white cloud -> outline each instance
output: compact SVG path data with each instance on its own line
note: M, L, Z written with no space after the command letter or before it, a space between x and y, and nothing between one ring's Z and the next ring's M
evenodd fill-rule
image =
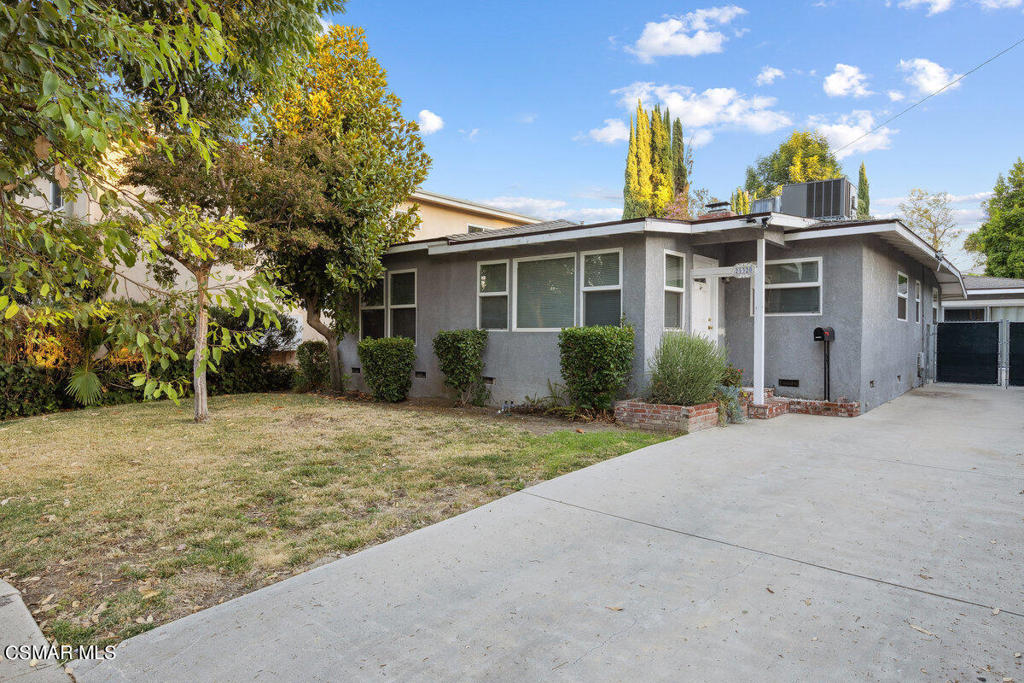
M609 207L605 208L584 208L568 211L565 215L572 219L581 220L586 223L592 223L617 220L622 216L623 211L621 207Z
M922 95L930 95L952 81L958 78L963 74L956 74L936 63L924 58L916 58L909 60L901 60L899 66L902 71L906 72L905 82L914 88ZM946 90L952 90L957 88L961 85L956 83Z
M710 143L714 138L712 131L705 129L698 129L693 131L690 137L689 141L690 147L703 147Z
M538 198L518 196L502 196L484 200L483 203L508 210L549 219L563 214L567 203L563 200Z
M860 71L859 67L845 64L837 63L834 72L825 78L823 84L824 92L831 97L841 97L845 96L864 97L873 94L867 88L867 76Z
M777 79L784 78L784 72L776 67L764 66L756 78L755 81L758 86L770 85Z
M328 20L321 16L317 18L320 20L321 28L321 33L326 33L333 26L332 22Z
M903 0L899 3L899 7L906 9L912 9L921 6L927 6L928 10L927 14L930 16L946 11L951 8L954 0Z
M1020 7L1024 1L1024 0L979 0L978 3L983 9L1006 9Z
M699 92L687 86L659 85L649 82L636 82L623 88L613 90L612 94L619 95L621 104L628 110L632 110L639 99L648 106L658 102L670 109L672 116L679 118L684 128L700 135L705 144L709 141L713 130L725 128L745 129L760 134L772 132L793 123L787 115L773 109L777 101L774 97L754 96L748 97L731 88L712 88ZM705 129L700 132L693 129Z
M991 190L971 193L961 194L954 194L946 193L947 200L950 204L979 203L990 198L994 194ZM872 199L872 204L880 206L892 206L894 207L907 200L905 195L900 197L890 197L877 199ZM959 209L963 211L971 211L974 209ZM982 210L979 207L978 211Z
M459 133L466 137L470 141L474 141L481 129L478 128L474 128L470 130L459 129Z
M808 125L812 126L827 138L832 148L835 149L849 145L837 152L837 157L841 159L852 154L882 149L888 149L891 145L891 136L899 131L887 127L883 127L874 132L868 133L875 125L874 114L865 110L855 110L849 114L840 116L833 121L823 116L811 116L808 120Z
M648 22L635 44L627 49L645 63L651 63L655 57L666 56L697 56L703 54L721 52L723 44L728 39L722 32L712 28L726 26L737 17L747 13L745 9L733 5L695 10L679 17L669 17L660 22Z
M440 131L444 126L444 121L440 116L429 110L426 109L419 111L418 120L420 131L425 135L429 135Z
M886 92L889 100L893 102L897 102L903 100L905 97L904 93L896 90L890 90Z
M629 126L620 119L605 119L603 127L591 129L587 134L577 135L574 139L578 140L588 138L594 141L609 144L626 141L629 137Z
M519 123L528 124L534 123L537 119L537 114L533 113L525 113L520 115L517 119Z

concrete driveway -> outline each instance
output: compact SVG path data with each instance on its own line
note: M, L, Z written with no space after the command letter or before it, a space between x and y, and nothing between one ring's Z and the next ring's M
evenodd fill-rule
M112 662L74 664L77 681L130 680L560 679L886 679L1024 681L1024 586L1024 391L933 384L853 420L794 415L690 435L587 468L128 640Z

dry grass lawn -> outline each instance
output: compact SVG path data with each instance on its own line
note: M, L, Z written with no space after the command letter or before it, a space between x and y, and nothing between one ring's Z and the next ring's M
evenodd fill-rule
M21 590L46 635L63 644L109 644L338 557L450 517L531 484L661 440L663 436L588 424L580 434L575 425L533 418L498 418L489 411L460 411L423 405L398 407L306 395L256 394L211 398L211 423L200 426L189 421L190 406L176 407L167 402L91 409L0 423L0 575Z

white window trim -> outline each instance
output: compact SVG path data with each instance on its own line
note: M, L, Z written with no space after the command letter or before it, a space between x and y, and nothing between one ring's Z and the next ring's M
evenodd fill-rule
M556 254L532 257L522 257L512 259L512 295L511 303L512 331L521 332L558 332L563 328L519 328L518 321L517 303L518 267L520 262L525 262L571 258L574 258L574 278L579 278L579 266L576 251ZM572 309L575 313L577 307L576 296L577 288L574 282L573 293L574 300ZM572 326L576 325L575 319Z
M623 309L622 285L623 281L623 248L618 248L583 251L579 252L579 271L578 278L580 290L579 303L579 325L585 325L585 292L618 291L620 303L618 319L622 321ZM586 256L591 255L609 254L616 253L618 258L618 281L617 285L586 286L585 268Z
M921 324L922 320L922 288L920 280L915 280L915 324Z
M823 257L806 257L787 259L766 260L764 266L793 263L817 262L818 266L817 271L817 282L805 282L793 283L765 284L765 291L772 289L791 289L815 287L819 287L819 304L817 312L793 312L773 313L765 312L765 317L811 317L823 315L823 294L824 290L823 281ZM750 315L753 316L753 298L755 277L750 277Z
M664 250L663 255L663 266L662 271L664 291L672 292L681 294L679 308L680 306L679 316L680 326L671 328L664 326L665 312L663 310L662 325L663 329L676 330L685 330L686 322L685 314L686 310L685 287L668 286L667 281L667 258L670 256L677 257L682 259L684 286L687 279L688 272L687 267L686 254L670 250Z
M388 337L393 336L391 321L391 311L401 309L416 309L418 305L418 274L416 268L411 268L392 271L387 271L387 294L386 332ZM392 291L391 282L393 275L412 273L414 277L413 296L413 304L391 304L391 293ZM417 312L415 319L415 324L414 333L415 337L414 341L419 341L419 317Z
M897 286L896 291L898 299L902 298L907 301L905 308L906 316L902 318L899 316L898 301L896 312L898 321L909 321L909 296L910 280L908 276L901 271L897 271ZM908 293L901 293L899 288L901 275L905 280L906 278Z
M360 293L359 302L359 324L358 337L357 341L363 340L363 325L362 312L365 310L380 310L384 311L384 336L389 337L389 315L387 311L388 295L388 285L389 279L387 276L387 270L381 278L382 290L382 304L378 306L368 306L364 304L363 295L365 293Z
M511 276L509 259L497 259L499 260L481 261L477 262L476 289L477 289L476 324L476 329L486 329L481 327L481 298L487 297L506 296L506 319L504 328L485 328L492 331L506 332L510 330L510 311L512 298L510 292ZM506 270L505 285L505 290L502 292L480 292L480 286L481 272L483 266L504 264Z

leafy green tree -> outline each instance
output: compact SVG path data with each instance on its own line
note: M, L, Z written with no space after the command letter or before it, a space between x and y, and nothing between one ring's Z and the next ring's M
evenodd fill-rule
M388 89L384 68L371 56L362 29L337 26L318 38L313 57L304 65L301 77L269 112L261 150L261 161L241 209L255 228L259 245L278 273L279 283L294 293L306 311L307 323L327 339L332 389L343 388L339 336L358 330L355 309L359 294L372 288L383 275L382 257L388 248L409 238L419 221L415 206L403 211L397 209L424 180L430 165L415 123L402 118L399 98Z
M782 142L777 150L766 156L759 157L754 166L747 167L745 189L755 198L779 195L783 185L829 179L840 177L843 173L841 165L832 151L826 138L816 131L793 131L789 138Z
M930 193L923 189L915 188L910 191L906 200L900 203L899 208L903 222L936 250L945 250L962 231L956 224L955 215L949 203L949 196L947 192Z
M215 229L181 218L177 207L161 209L117 185L119 163L155 143L167 155L187 149L208 164L216 147L209 134L212 116L223 109L223 94L236 87L255 93L254 84L269 84L285 74L292 54L320 30L316 11L323 7L340 8L340 2L313 3L278 0L251 3L160 0L138 3L85 0L20 0L0 7L0 158L0 315L8 319L20 314L34 327L70 322L84 329L98 320L105 324L108 346L142 354L146 368L135 377L149 397L176 396L180 385L150 375L151 364L171 362L191 292L175 292L132 280L129 270L138 262L154 264L165 258L156 243L182 240L201 254L218 248L241 228ZM104 218L96 221L75 220L64 211L51 211L46 196L50 182L58 184L67 203L90 201ZM97 292L132 283L151 297L143 304L97 297ZM221 88L215 102L203 104L195 86L219 72ZM147 212L154 220L112 221L118 214ZM266 22L242 40L236 26ZM151 136L157 130L173 130L177 136ZM264 95L272 95L277 88L263 87ZM234 292L244 300L247 287ZM255 40L263 53L254 56Z
M867 178L865 165L863 162L860 166L859 173L857 195L857 215L858 219L865 220L870 218L870 194L869 183Z
M997 179L992 197L983 204L987 219L977 231L968 236L964 246L968 250L985 257L985 274L998 277L1024 278L1024 163L1019 157L1005 178L1001 173Z

